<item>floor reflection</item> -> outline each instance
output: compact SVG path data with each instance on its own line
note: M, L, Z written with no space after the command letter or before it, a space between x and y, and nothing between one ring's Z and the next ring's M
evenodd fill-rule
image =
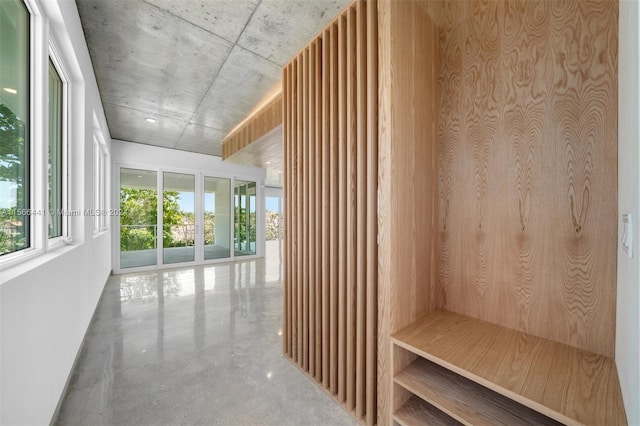
M282 356L282 265L278 255L264 259L114 276L109 279L60 412L59 424L355 424L347 414Z

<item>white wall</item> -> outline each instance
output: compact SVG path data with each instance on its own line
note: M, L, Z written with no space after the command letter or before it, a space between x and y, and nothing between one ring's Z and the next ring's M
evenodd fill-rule
M111 246L110 231L93 236L93 217L73 217L70 226L75 244L60 247L0 272L0 424L12 425L17 424L40 425L50 423L62 394L77 354L111 268L110 256ZM71 0L34 0L44 23L42 39L47 43L47 27L67 70L71 89L70 100L70 163L71 183L69 209L82 211L93 208L93 118L94 110L109 149L110 141L107 126L75 2Z
M618 133L619 165L618 198L619 217L627 213L633 213L633 258L629 258L619 244L618 255L617 316L616 327L616 362L624 399L628 423L632 425L640 425L640 273L640 245L638 244L640 224L640 149L640 109L639 104L640 92L639 35L640 9L638 0L622 0L620 4L619 17L619 124ZM619 218L619 242L622 236L622 222Z

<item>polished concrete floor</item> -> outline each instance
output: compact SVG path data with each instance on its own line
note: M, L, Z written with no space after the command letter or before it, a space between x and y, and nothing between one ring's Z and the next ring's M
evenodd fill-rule
M188 425L205 424L240 425L356 425L356 421L282 355L282 301L281 266L277 256L270 256L270 261L258 260L113 276L109 279L56 422L61 425Z

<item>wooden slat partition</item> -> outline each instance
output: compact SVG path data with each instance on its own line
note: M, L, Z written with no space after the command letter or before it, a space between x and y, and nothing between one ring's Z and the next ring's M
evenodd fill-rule
M409 351L391 351L390 335L438 306L609 357L613 354L615 329L615 196L616 50L617 1L600 0L587 2L437 1L415 0L357 0L285 67L283 92L286 213L285 353L358 419L369 424L389 424L393 409L407 400L412 393L393 390L393 377L416 358ZM591 40L589 49L581 49L580 40Z
M235 129L223 140L222 147L222 158L225 160L268 133L283 123L283 115L282 94L277 94L263 106L258 108L255 112L251 114Z
M377 420L376 394L377 380L377 250L376 245L377 213L377 48L377 10L375 0L356 0L286 66L283 73L285 188L287 199L285 238L285 308L284 351L288 357L313 378L350 412L364 423L375 424Z

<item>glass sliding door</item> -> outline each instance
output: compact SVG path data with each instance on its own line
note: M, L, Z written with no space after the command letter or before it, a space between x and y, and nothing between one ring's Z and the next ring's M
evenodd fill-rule
M196 225L195 218L195 175L187 174L163 172L163 264L169 264L187 262L193 262L195 258Z
M158 201L157 184L157 175L155 171L121 168L120 173L120 269L135 267L157 265L158 232L157 221L157 205Z
M236 180L234 187L234 247L236 256L252 255L256 255L256 182Z
M231 225L230 204L230 191L231 183L230 179L218 178L204 176L204 260L224 258L230 257L230 234Z
M149 267L232 258L236 256L253 255L259 252L256 243L256 207L262 205L257 200L256 182L238 181L234 184L231 178L156 170L145 170L119 165L120 187L120 207L121 211L119 233L120 237L119 270L130 268Z

